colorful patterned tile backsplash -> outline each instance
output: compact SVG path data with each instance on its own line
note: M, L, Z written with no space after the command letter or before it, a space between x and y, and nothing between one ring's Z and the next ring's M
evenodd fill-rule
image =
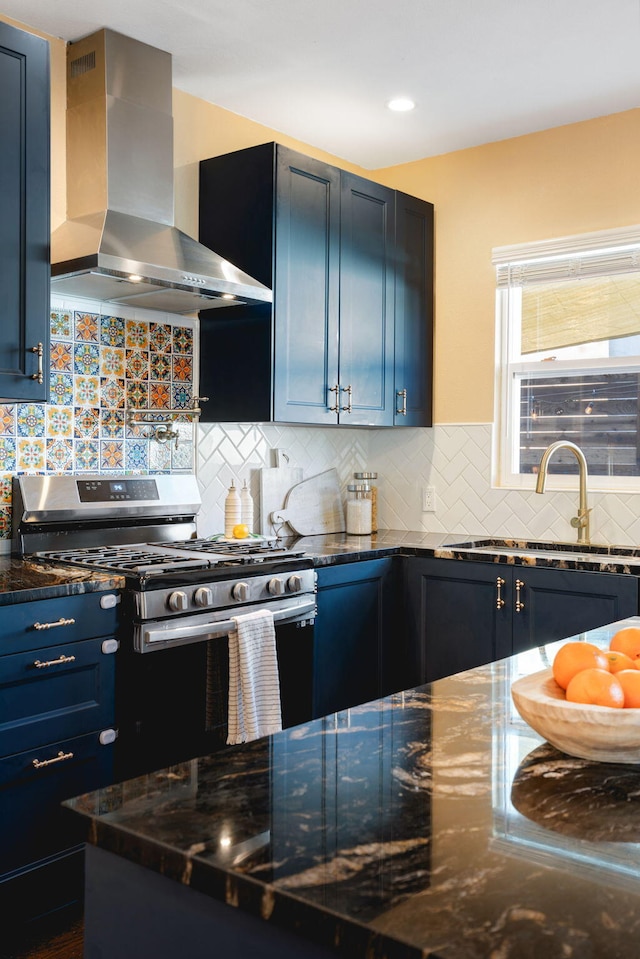
M12 475L17 472L66 473L108 472L115 473L193 472L194 468L195 426L187 415L174 426L179 434L179 445L157 442L153 426L126 424L127 408L158 409L160 421L163 409L188 407L194 394L194 322L177 317L167 322L102 314L99 309L60 309L53 305L50 315L50 404L28 403L0 404L0 540L11 538L11 505Z

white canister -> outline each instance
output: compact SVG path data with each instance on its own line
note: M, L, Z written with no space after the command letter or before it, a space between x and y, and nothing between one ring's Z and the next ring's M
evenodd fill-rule
M229 539L233 538L233 530L236 525L241 523L242 519L241 510L241 499L233 481L232 482L225 499L224 510L224 532L225 538Z
M378 498L377 480L378 476L377 472L354 472L354 478L359 482L368 484L371 492L372 514L372 532L377 532L378 528L377 504Z
M348 535L370 535L372 531L372 512L371 493L369 485L365 483L348 485L348 494L346 514L346 531Z

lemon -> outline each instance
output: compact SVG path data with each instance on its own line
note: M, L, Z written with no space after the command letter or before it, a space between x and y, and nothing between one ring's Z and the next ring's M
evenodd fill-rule
M245 524L238 524L233 527L233 537L237 539L243 539L249 537L249 527Z

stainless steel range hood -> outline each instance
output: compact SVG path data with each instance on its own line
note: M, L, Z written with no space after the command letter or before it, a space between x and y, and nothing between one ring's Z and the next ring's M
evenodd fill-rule
M174 222L172 84L171 55L108 29L104 29L67 47L67 221L52 234L52 293L80 296L179 314L243 303L265 303L273 298L269 289L173 226Z

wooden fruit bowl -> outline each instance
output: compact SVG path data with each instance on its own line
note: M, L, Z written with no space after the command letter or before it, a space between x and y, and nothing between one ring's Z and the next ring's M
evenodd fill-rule
M514 681L511 689L513 701L520 715L537 733L558 749L572 756L589 760L618 763L640 763L640 709L629 708L623 709L566 702L563 692L553 679L552 670L549 668Z

